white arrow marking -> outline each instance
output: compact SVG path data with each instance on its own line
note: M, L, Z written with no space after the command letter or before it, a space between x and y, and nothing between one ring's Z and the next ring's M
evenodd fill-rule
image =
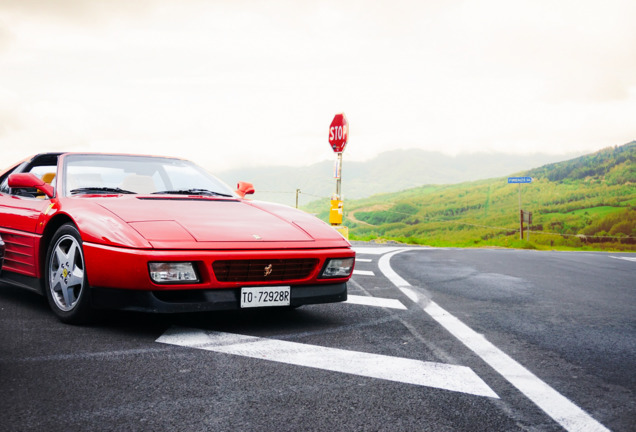
M498 398L497 394L468 367L421 361L417 360L317 346L293 342L227 333L177 327L173 327L156 340L162 343L276 362L404 383L418 385L488 397Z
M636 262L636 258L635 257L631 257L615 256L610 256L611 258L625 260L629 261Z

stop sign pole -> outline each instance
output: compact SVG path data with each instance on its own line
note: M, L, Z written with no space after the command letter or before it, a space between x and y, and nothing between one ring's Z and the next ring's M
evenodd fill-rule
M335 176L337 180L337 184L336 191L337 199L341 199L341 178L342 154L346 146L348 139L348 122L344 113L340 113L335 115L330 125L329 132L329 142L333 150L337 155L337 163Z
M343 217L343 206L341 196L341 182L342 160L342 154L348 141L349 127L348 122L344 113L336 114L330 125L329 132L329 143L333 150L337 155L334 177L336 178L336 193L331 201L330 222L333 225L341 225Z

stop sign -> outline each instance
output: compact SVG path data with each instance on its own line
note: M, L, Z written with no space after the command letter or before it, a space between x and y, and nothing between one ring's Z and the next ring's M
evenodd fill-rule
M339 114L336 114L334 118L331 123L329 131L329 142L334 152L339 153L343 152L348 140L348 123L345 115L343 113Z

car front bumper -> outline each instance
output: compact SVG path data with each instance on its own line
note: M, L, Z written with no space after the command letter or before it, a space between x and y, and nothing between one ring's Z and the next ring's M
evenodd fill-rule
M93 307L101 309L116 309L120 310L162 313L179 313L203 311L234 310L240 309L240 288L220 289L201 289L165 291L126 290L107 288L91 287L91 302ZM347 300L347 282L331 284L291 286L290 308L311 304L341 302Z

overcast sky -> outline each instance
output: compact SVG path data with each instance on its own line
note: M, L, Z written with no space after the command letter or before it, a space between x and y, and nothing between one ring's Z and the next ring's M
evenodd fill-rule
M274 0L263 1L143 0L0 0L0 168L33 153L49 151L109 151L173 155L189 158L214 171L267 164L304 165L335 157L328 143L328 127L335 113L344 112L350 123L350 138L343 159L366 160L385 150L414 147L451 153L485 151L566 153L591 151L636 140L636 0L498 0L456 1L452 0L330 1Z

